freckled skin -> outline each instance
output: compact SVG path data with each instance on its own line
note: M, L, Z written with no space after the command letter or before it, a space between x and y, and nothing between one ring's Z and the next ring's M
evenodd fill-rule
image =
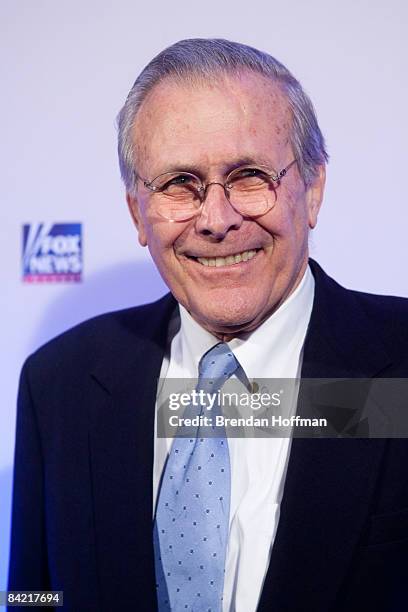
M316 225L324 187L324 166L320 170L313 185L306 189L294 163L276 191L277 199L274 208L257 219L244 218L232 207L220 186L210 186L200 215L188 222L170 223L154 213L154 195L139 180L136 194L127 194L127 201L138 230L140 244L148 248L163 278L178 301L183 304L199 324L224 340L255 329L290 295L302 278L308 259L308 231ZM136 142L138 175L150 180L174 166L197 168L206 180L223 182L234 161L249 157L277 171L287 166L294 158L289 142L291 116L285 98L279 89L260 75L245 73L239 76L219 78L209 86L203 83L183 85L167 80L155 87L144 102L136 118L133 134ZM211 268L203 266L190 256L219 257L259 248L253 260L229 267Z

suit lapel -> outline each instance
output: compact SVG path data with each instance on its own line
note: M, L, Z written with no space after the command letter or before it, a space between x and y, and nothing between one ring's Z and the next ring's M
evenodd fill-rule
M138 610L155 610L154 562L151 532L152 516L152 482L156 388L164 355L169 318L175 306L174 300L167 296L151 307L125 312L111 335L112 344L109 348L109 360L105 356L99 359L91 374L94 385L94 400L89 407L90 422L89 435L97 561L102 597L102 609L124 608L133 600Z
M367 517L386 441L362 439L293 439L281 508L280 519L258 612L269 611L283 612L305 609L305 605L314 612L326 612L332 606L350 563ZM389 364L389 359L379 339L373 339L373 330L369 329L366 318L354 295L346 291L325 275L319 266L312 261L311 266L316 281L314 305L304 348L302 378L373 377Z

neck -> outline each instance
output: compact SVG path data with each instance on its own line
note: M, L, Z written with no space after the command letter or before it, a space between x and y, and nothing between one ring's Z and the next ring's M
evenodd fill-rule
M254 331L279 309L282 305L293 293L299 285L304 276L306 268L308 264L308 259L306 259L301 267L300 271L293 286L284 293L279 300L263 313L251 320L241 324L231 325L218 325L216 323L198 320L190 310L189 313L196 321L198 324L220 340L227 343L235 338L242 338Z

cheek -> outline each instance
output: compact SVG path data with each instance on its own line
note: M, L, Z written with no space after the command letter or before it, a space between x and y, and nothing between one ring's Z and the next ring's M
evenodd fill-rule
M149 250L157 264L157 260L163 260L169 257L173 253L171 236L168 235L168 232L162 232L149 228L147 235L147 241Z
M257 220L258 225L264 230L266 230L272 239L272 244L276 247L276 243L289 238L293 232L293 224L294 216L285 203L286 208L282 207L276 208Z
M283 258L293 257L297 253L303 253L308 234L308 218L306 205L303 197L287 197L265 216L258 219L258 223L262 228L268 232L271 238L272 253L276 258L280 253Z
M174 250L174 246L178 239L183 229L179 224L171 223L160 218L148 216L145 220L145 224L147 241L147 245L152 256L156 264L160 267L177 263Z
M171 224L166 221L161 217L152 213L146 205L142 211L142 218L148 246L151 251L159 252L168 248L174 241L173 237L174 229Z

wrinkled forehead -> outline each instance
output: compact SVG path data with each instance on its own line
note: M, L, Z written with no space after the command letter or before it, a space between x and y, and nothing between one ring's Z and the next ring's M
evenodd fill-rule
M150 173L163 170L170 157L174 163L192 158L211 165L221 163L229 157L243 155L265 155L270 150L271 159L275 158L290 145L291 113L286 96L279 85L257 73L245 72L237 75L220 75L207 80L200 77L184 80L167 78L153 88L143 102L136 116L132 132L135 148L137 169L141 172L147 167Z

